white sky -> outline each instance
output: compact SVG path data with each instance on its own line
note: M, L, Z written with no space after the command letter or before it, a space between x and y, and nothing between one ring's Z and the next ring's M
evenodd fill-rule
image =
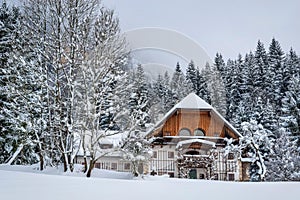
M239 52L243 55L251 50L254 51L259 38L264 44L267 50L273 36L281 43L282 48L286 53L291 47L300 54L300 0L284 0L280 1L276 0L223 0L160 0L103 0L104 5L110 8L114 8L120 19L121 27L123 31L145 27L160 27L175 30L182 33L195 40L201 47L205 49L210 57L214 58L216 52L220 52L227 61L228 58L235 59Z

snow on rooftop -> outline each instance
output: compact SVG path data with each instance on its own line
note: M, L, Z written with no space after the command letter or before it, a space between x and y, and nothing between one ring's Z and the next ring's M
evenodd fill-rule
M226 119L215 109L209 104L202 99L197 95L195 93L191 93L187 96L177 104L168 112L164 115L164 116L153 128L148 131L146 135L148 135L152 133L152 131L162 126L165 121L178 109L193 109L212 110L218 116L219 116L226 125L230 128L240 137L242 137L242 136Z
M212 109L212 106L210 105L194 93L191 93L187 96L181 101L176 105L175 106L176 108L191 109Z
M191 140L187 140L178 142L177 146L176 147L177 150L179 148L183 145L195 143L201 143L205 144L210 145L213 147L215 147L215 142L207 141L208 140L196 139L189 139Z

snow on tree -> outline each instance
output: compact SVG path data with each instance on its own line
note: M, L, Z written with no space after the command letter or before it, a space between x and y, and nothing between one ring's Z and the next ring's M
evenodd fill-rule
M282 99L282 102L281 115L279 118L279 126L283 128L286 128L292 137L293 136L297 137L298 139L300 138L299 131L300 131L298 121L299 123L299 114L300 110L297 106L297 102L295 94L292 93L292 91L287 91Z
M143 164L148 164L148 163L152 156L152 153L151 142L145 138L145 132L138 131L133 129L128 132L126 132L127 136L122 142L123 143L121 146L121 151L123 155L123 159L132 163L132 172L136 177L140 175L143 171ZM136 119L132 119L133 121Z
M196 70L197 83L195 84L197 84L197 88L198 88L196 92L197 95L204 100L209 103L211 103L210 93L209 93L207 80L206 80L204 76L200 71L198 67Z
M226 76L225 73L226 68L225 63L221 54L219 53L217 53L214 60L214 65L216 68L216 70L218 70L222 79L225 79Z
M266 175L267 169L265 164L265 160L267 160L270 153L273 141L270 137L271 133L268 130L264 129L262 125L257 123L254 119L249 122L243 122L242 124L243 136L240 140L240 148L242 153L242 157L252 158L252 163L250 166L250 175L251 181L264 181Z
M170 78L168 73L167 70L163 76L159 74L157 78L156 82L153 83L152 89L152 93L153 93L150 99L150 104L151 106L149 114L152 118L152 122L156 122L167 112L174 106L174 103L172 103L172 99L173 95L171 90L170 87Z
M258 41L254 56L255 58L254 65L252 69L253 73L253 86L255 90L255 94L257 95L261 95L262 98L263 96L262 92L264 92L265 91L267 86L266 85L265 80L267 77L266 71L268 64L268 59L266 51L263 44L259 39Z
M89 156L90 158L89 164L85 160L85 170L87 170L87 177L90 177L96 161L105 155L115 150L111 149L109 150L101 148L101 143L102 139L118 134L118 131L111 131L110 128L102 125L103 115L112 116L108 125L115 122L115 119L119 117L117 113L121 113L121 109L125 106L120 106L120 102L121 100L118 95L123 91L122 87L127 87L122 84L125 77L122 67L127 62L127 53L125 49L125 41L120 34L119 21L114 15L114 11L102 7L100 15L96 20L94 24L93 34L95 47L89 52L84 65L81 65L77 76L78 86L78 91L81 91L76 95L77 110L80 114L76 120L79 125L77 129L82 141L82 147L85 154L84 157ZM109 105L107 103L109 99Z
M10 76L10 66L8 62L10 56L11 56L14 49L14 44L17 38L17 33L19 26L19 18L20 14L17 8L9 8L4 0L0 8L0 60L1 64L0 73L0 128L0 163L4 163L11 156L13 152L17 147L17 136L12 135L15 130L13 110L10 106L11 103L13 103L13 98L7 91L10 86L9 82Z
M150 146L150 142L145 138L145 133L147 128L150 124L150 118L149 114L150 110L149 103L150 102L149 95L149 90L148 86L146 82L145 75L142 66L139 64L135 71L131 72L130 82L131 80L130 95L128 99L129 106L128 104L127 126L125 130L124 128L123 138L120 144L119 150L123 155L123 159L132 163L132 172L135 176L139 176L142 172L143 164L148 162L152 155L152 150ZM161 80L158 81L161 82ZM159 87L159 85L156 86Z
M175 104L186 96L192 91L190 85L188 84L191 84L187 82L185 76L182 71L180 66L179 62L177 62L174 74L173 75L170 83L170 87L173 94L172 102L175 106Z
M239 105L241 100L241 96L239 88L240 72L241 69L238 66L237 62L230 60L227 63L227 70L228 68L226 81L227 105L227 112L226 116L231 123L237 128L239 128L240 123L239 122L233 123L239 116L237 114L239 110Z
M269 160L265 163L268 168L266 176L267 181L300 181L300 152L297 146L297 139L293 139L290 135L289 131L284 128L279 128L279 137L275 141L272 147L273 152L269 156Z
M194 63L195 62L191 61L188 66L186 73L186 78L188 85L190 85L192 87L192 91L207 102L211 103L210 102L210 95L208 91L208 87L205 79L203 75L200 73L199 68L196 68Z
M276 105L275 108L277 113L280 108L281 102L281 98L283 94L286 91L283 91L283 82L282 84L283 78L283 66L284 54L278 41L273 38L269 47L268 58L269 58L268 63L267 73L269 78L265 80L267 84L271 87L266 87L267 93L268 96L270 100L273 100Z
M167 71L164 73L163 80L163 84L165 89L164 94L164 113L168 112L171 108L175 105L173 101L172 103L172 96L175 94L173 94L171 89L170 86L170 77Z
M133 85L131 91L129 102L129 106L130 114L131 115L137 120L138 126L142 131L146 128L145 124L150 122L150 117L148 113L150 108L149 101L149 96L148 86L146 82L144 71L142 66L140 65L139 64L134 75Z
M219 72L216 67L210 67L208 64L205 69L205 73L208 79L207 84L208 82L208 91L210 92L211 104L214 108L216 108L221 115L224 116L226 115L226 95L225 86L221 76Z
M191 85L194 92L198 95L197 93L198 89L197 80L198 82L197 77L197 70L193 61L192 59L188 65L186 72L186 78L187 82Z
M37 115L40 108L39 92L40 76L38 69L35 64L36 60L35 55L31 52L29 47L31 43L21 30L25 30L21 21L21 16L17 8L9 9L4 1L1 8L1 32L2 36L1 49L1 61L3 68L1 68L1 113L0 118L2 126L1 127L0 145L4 145L3 150L1 153L1 161L10 164L16 163L17 164L31 164L37 161L37 156L34 151L35 147L33 140Z

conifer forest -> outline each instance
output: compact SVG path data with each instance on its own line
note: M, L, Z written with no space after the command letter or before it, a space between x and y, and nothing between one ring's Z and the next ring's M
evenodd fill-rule
M102 139L122 133L126 135L113 150L125 153L127 159L143 154L143 159L150 159L149 141L142 135L177 103L190 93L194 93L211 105L245 137L240 142L240 147L251 141L260 153L262 162L266 169L264 181L300 181L300 57L292 48L287 52L283 51L279 42L275 37L270 41L262 41L257 38L257 47L247 54L224 60L221 53L216 53L213 63L202 66L196 66L192 59L186 67L174 59L174 73L159 74L155 80L151 80L145 73L142 64L135 65L131 62L132 58L131 53L126 49L127 42L120 29L119 20L114 11L103 6L99 0L46 0L28 0L18 7L10 6L4 1L0 7L0 164L30 165L38 162L41 170L48 166L63 166L65 171L73 171L75 158L79 150L90 157L90 162L86 163L85 170L89 178L96 160L109 153L107 149L99 148ZM262 181L258 177L260 167L253 162L250 173L253 181Z

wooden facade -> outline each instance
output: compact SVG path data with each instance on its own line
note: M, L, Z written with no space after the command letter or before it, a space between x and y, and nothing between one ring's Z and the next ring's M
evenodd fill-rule
M198 136L194 133L196 133L198 129L203 131L205 136L210 137L226 137L227 135L235 139L238 139L238 135L224 123L224 122L214 111L210 110L188 109L177 109L164 123L161 129L156 130L155 136L159 135L162 136L179 136L180 130L185 129L189 131L191 136Z

